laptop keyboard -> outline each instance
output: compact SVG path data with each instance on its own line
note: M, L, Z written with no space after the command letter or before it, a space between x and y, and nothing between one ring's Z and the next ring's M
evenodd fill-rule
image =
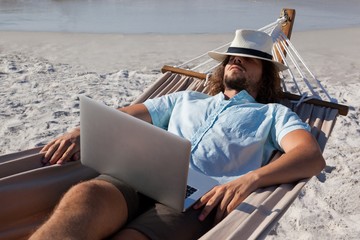
M187 198L197 191L197 189L192 187L188 185L187 184L186 197L184 198Z

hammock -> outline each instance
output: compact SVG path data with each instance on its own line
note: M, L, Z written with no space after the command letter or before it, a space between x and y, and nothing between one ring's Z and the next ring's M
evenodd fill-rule
M39 153L40 147L28 150L0 156L0 239L19 239L24 238L46 218L60 198L71 186L81 181L96 177L98 173L81 165L80 161L76 162L70 162L62 166L55 165L43 167L40 162L43 154ZM330 98L321 84L311 72L294 48L288 38L291 34L291 30L295 15L295 10L284 9L282 16L276 22L261 29L271 34L276 42L274 53L277 60L290 67L289 71L282 74L282 85L284 92L283 104L289 107L299 115L301 119L311 126L313 133L323 151L338 114L347 115L348 106L337 104L335 100ZM264 238L270 231L296 198L301 189L309 179L305 179L295 183L278 185L260 189L254 192L221 222L204 235L201 239L247 239ZM176 67L164 66L163 70L165 74L132 103L140 103L147 99L182 90L193 90L207 93L206 77L217 64L207 60L196 65L196 61L205 56L205 54L201 56ZM193 66L189 69L178 68L191 65ZM278 32L280 24L283 30ZM330 101L323 101L324 96ZM226 44L215 50L226 47ZM310 83L315 81L315 87ZM294 72L295 67L299 73ZM278 154L273 158L278 158Z

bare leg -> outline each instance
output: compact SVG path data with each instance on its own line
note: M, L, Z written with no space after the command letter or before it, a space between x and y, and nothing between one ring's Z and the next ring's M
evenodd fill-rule
M116 187L106 181L98 180L93 180L81 183L71 188L64 196L52 215L29 239L101 239L106 237L114 232L120 227L124 225L127 219L127 205L123 195Z

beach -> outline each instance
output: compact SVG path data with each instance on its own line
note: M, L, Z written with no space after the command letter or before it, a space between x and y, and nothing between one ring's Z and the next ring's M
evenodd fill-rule
M127 106L161 75L160 70L164 64L177 65L232 40L233 33L189 34L148 34L29 32L1 31L0 36L0 154L10 153L42 145L68 130L79 125L79 95L83 94L113 107ZM359 239L360 235L360 172L360 145L358 141L360 134L360 90L360 65L358 40L360 36L360 28L341 28L335 29L297 32L293 32L292 41L308 65L325 87L331 96L337 99L340 104L348 105L350 109L347 116L339 116L337 122L324 152L327 165L320 175L312 178L269 236L268 239Z

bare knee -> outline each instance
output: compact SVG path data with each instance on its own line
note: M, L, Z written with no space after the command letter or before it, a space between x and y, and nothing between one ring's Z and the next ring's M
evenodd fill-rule
M126 201L122 193L112 184L102 180L92 180L80 183L74 186L65 194L63 199L58 206L56 211L60 212L67 211L81 211L87 213L88 219L83 219L89 222L90 226L99 224L100 222L102 227L104 227L105 232L111 232L115 231L120 227L124 225L127 219L128 210ZM110 224L101 224L105 222Z
M112 208L115 210L119 208L123 208L127 209L126 202L122 193L112 184L108 182L101 180L94 179L88 181L82 182L72 187L64 197L72 200L72 204L81 204L85 206L101 210L108 208Z
M117 194L117 189L112 187L110 183L105 182L101 180L95 180L91 180L80 183L74 186L65 194L64 199L71 199L72 204L78 204L87 205L90 207L100 206L102 202L108 201L107 197L108 198L113 198L112 194Z

